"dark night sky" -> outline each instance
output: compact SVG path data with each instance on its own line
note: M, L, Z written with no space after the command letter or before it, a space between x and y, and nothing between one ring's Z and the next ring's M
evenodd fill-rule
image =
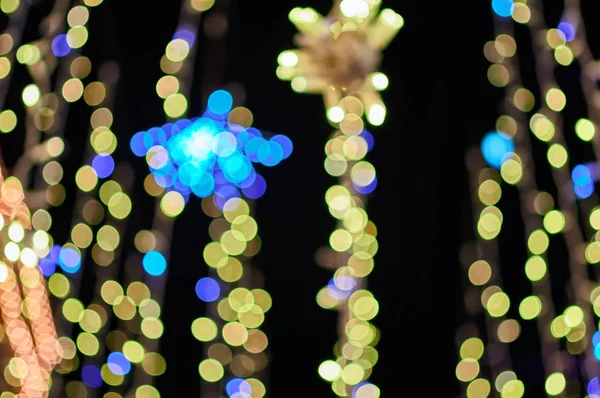
M491 9L488 1L477 2L390 0L383 4L403 15L406 25L385 52L381 70L390 77L390 85L384 96L389 115L383 127L370 129L377 141L368 159L377 167L379 186L369 201L369 214L379 228L380 250L368 285L382 306L374 323L381 329L380 358L371 380L380 386L384 397L459 396L454 370L456 363L454 332L463 317L460 268L457 254L463 237L472 236L464 156L467 147L478 142L494 126L503 92L491 86L486 77L488 64L483 55L483 44L493 38ZM298 95L275 77L276 57L282 50L293 48L294 27L286 16L294 6L312 6L326 14L330 3L286 1L261 2L232 0L228 37L224 52L199 39L197 74L192 91L191 114L199 114L202 108L202 87L209 82L202 81L206 58L227 56L223 82L241 82L248 96L245 104L254 114L256 127L288 135L296 145L293 155L279 166L264 173L270 188L257 205L257 218L264 247L254 263L265 272L266 287L275 301L265 323L272 356L270 397L331 397L329 384L321 381L316 373L318 364L329 357L336 337L336 314L317 307L314 294L331 278L331 273L314 265L314 250L325 244L334 225L325 205L324 192L335 181L323 171L324 145L332 130L325 119L321 97ZM83 52L97 65L101 60L116 59L122 67L113 128L122 146L116 158L130 161L138 172L134 200L136 204L128 234L147 227L151 201L143 192L141 180L147 171L144 161L131 155L125 142L136 132L163 123L162 103L155 94L155 83L161 75L159 60L178 23L179 1L106 1L91 12L90 41ZM191 321L204 311L196 299L193 286L206 272L198 248L208 243L208 220L201 212L199 201L192 201L177 221L164 308L166 330L162 345L168 364L167 373L156 382L164 397L198 396L200 382L197 368L202 348L188 331ZM81 159L74 155L83 143L90 110L80 102L74 108L66 135L73 149L65 162L65 180L70 182ZM57 217L71 213L68 209L55 211ZM548 9L558 1L544 1ZM58 227L55 234L67 234Z

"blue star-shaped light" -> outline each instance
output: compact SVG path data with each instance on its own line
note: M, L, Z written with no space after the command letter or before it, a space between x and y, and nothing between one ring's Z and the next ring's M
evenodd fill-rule
M217 207L222 208L228 199L243 195L250 199L256 199L262 196L266 189L265 179L254 169L254 163L260 163L265 166L274 166L291 155L293 147L291 140L283 135L276 135L266 139L258 129L230 123L227 118L232 110L233 100L229 91L217 90L210 95L207 109L201 117L194 119L184 119L142 132L138 132L132 137L130 145L134 154L140 157L145 156L151 172L157 184L169 191L176 190L187 200L191 194L204 199L214 193L213 198Z

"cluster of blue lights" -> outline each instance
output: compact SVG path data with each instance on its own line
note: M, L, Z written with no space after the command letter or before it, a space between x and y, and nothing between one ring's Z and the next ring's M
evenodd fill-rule
M509 17L511 16L514 9L514 0L492 0L492 8L495 13L499 16L504 17Z
M293 145L290 139L282 135L276 135L266 140L259 130L228 123L228 117L233 105L233 98L227 91L219 90L211 94L208 101L208 109L202 117L192 120L184 119L142 132L136 133L132 138L130 144L132 151L139 157L145 156L151 172L157 184L169 191L176 190L187 201L191 194L201 198L212 195L216 206L222 209L227 200L244 195L250 199L257 199L263 195L266 190L266 180L254 170L253 163L260 163L265 166L273 167L292 154Z
M497 170L499 170L504 162L510 158L514 152L515 148L513 140L506 134L501 132L494 131L485 135L481 144L481 151L484 158L488 165Z
M64 272L68 274L73 274L80 270L81 264L81 256L79 252L73 248L69 247L63 247L59 245L54 245L47 256L39 260L39 266L38 264L40 270L45 277L49 277L54 274L58 266Z
M579 199L585 199L589 197L593 194L595 187L594 182L598 180L598 175L596 165L592 163L584 165L579 165L575 166L571 173L571 177L573 182L573 186L575 194Z

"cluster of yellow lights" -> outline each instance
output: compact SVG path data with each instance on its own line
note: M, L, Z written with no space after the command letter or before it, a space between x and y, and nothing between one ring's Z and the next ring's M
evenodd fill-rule
M502 214L496 206L502 195L501 182L515 185L520 192L529 257L524 266L525 275L531 281L533 294L522 299L518 304L518 313L524 321L535 320L541 336L548 333L556 339L541 339L543 357L556 359L543 363L546 373L545 391L550 396L562 396L569 388L573 391L586 388L580 387L577 379L565 375L561 357L560 347L564 344L567 354L593 356L590 338L595 329L591 312L600 317L600 287L595 283L589 288L587 265L600 263L600 246L595 235L600 226L597 195L593 194L582 202L579 210L573 199L573 184L570 179L570 158L564 135L571 132L582 141L592 143L597 155L596 135L599 121L595 117L598 109L594 101L593 93L598 74L581 78L588 107L588 117L579 118L569 132L560 115L567 104L567 97L555 81L553 76L555 67L568 66L576 61L587 71L597 70L585 39L584 27L578 2L565 2L566 21L577 21L575 37L569 38L559 29L546 29L540 1L517 1L512 11L512 20L530 27L532 34L538 82L541 88L539 109L534 113L535 97L532 92L521 86L516 58L517 44L509 28L484 46L484 55L492 64L488 71L488 79L494 86L507 88L508 101L515 109L498 119L496 128L515 139L517 145L515 154L503 163L499 173L487 168L479 174L478 199L485 206L478 220L477 228L479 236L486 241L493 241L501 231ZM566 289L572 291L575 303L566 307L562 313L556 313L552 302L547 261L550 236L563 233L569 252L571 283ZM460 360L456 372L457 378L467 384L466 395L471 398L482 398L491 395L491 382L481 377L478 361L484 353L484 343L476 336L463 341L460 347ZM482 292L482 303L491 317L505 315L512 303L508 296L496 285L488 285L492 279L492 269L485 260L477 260L470 266L468 274L471 284L485 288ZM547 145L547 160L559 193L556 200L549 193L537 190L528 145L520 144L529 140L528 133ZM527 396L523 383L510 371L503 371L495 378L495 388L503 396L518 397ZM518 322L513 320L516 328L510 339L503 338L502 321L497 331L499 340L505 343L513 342L521 334ZM589 219L587 225L577 225L579 212ZM508 385L506 373L511 373L509 391L505 391ZM590 241L586 243L581 231L586 231ZM583 374L591 379L596 374ZM565 196L560 190L570 190ZM591 290L589 296L580 293Z
M218 322L206 317L197 318L192 324L192 332L196 339L207 344L208 357L200 363L199 370L201 378L208 382L217 382L222 380L228 369L231 374L245 379L252 387L252 396L263 397L266 393L266 388L259 379L252 377L266 368L268 359L265 353L268 343L267 335L259 329L272 302L269 294L263 289L249 289L244 286L243 280L245 263L259 252L261 244L256 221L252 216L250 205L244 199L232 198L226 202L222 212L216 208L211 198L202 200L202 206L205 213L213 219L208 230L213 241L204 248L203 255L206 264L217 272L222 287L229 286L233 287L215 303L219 318Z
M374 266L373 258L378 248L376 227L365 212L365 198L353 187L366 187L374 183L376 171L372 164L364 160L369 148L366 140L360 136L364 129L363 116L371 125L380 126L385 120L386 108L378 92L388 88L388 77L377 71L381 58L381 50L388 45L404 24L403 18L389 8L379 12L381 0L344 0L335 4L327 19L311 8L294 8L288 16L301 33L295 38L301 49L282 52L278 58L277 76L283 80L289 80L294 91L301 93L319 93L323 94L327 119L338 129L326 145L325 169L329 174L339 178L338 183L327 190L326 199L330 212L338 221L338 227L330 236L330 253L346 253L348 257L346 264L337 264L333 280L342 291L349 288L347 283L355 284L356 288L348 297L331 294L327 287L317 293L317 302L321 307L340 311L341 333L335 347L336 360L325 360L319 367L318 372L323 379L331 383L332 389L337 396L353 396L363 398L375 398L380 396L380 388L370 383L360 383L368 379L378 359L378 353L374 347L379 339L379 331L370 321L378 314L379 304L371 292L363 287Z
M335 124L341 122L349 110L345 109L341 101L344 96L357 94L365 109L366 118L371 125L379 126L384 122L386 115L386 108L378 92L386 89L388 85L388 77L377 70L381 57L381 51L388 45L405 23L400 15L389 9L384 9L378 14L381 0L343 0L338 7L334 7L331 14L335 22L331 22L312 8L294 8L288 16L300 32L296 39L301 48L282 52L278 58L277 76L282 80L289 80L294 91L301 93L319 93L323 95L328 119Z

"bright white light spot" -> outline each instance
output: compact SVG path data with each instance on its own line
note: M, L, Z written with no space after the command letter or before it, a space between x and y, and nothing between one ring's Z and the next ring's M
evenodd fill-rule
M21 262L26 266L24 267L32 268L36 267L38 263L38 258L35 252L30 248L25 248L21 251L20 258Z
M345 115L343 109L338 106L334 106L327 111L327 116L329 120L335 123L339 123L343 120Z
M3 282L5 282L8 277L8 269L7 265L3 262L0 262L0 283Z
M372 75L372 83L375 89L380 90L384 90L388 87L389 83L389 80L385 74L378 72Z
M278 60L279 64L286 67L293 67L297 65L299 61L299 57L298 56L295 52L291 51L284 51L279 55Z
M36 104L39 100L40 98L40 91L36 84L31 84L27 86L26 86L24 90L23 89L22 97L23 101L26 106L32 106Z
M392 10L390 9L386 9L381 11L380 17L384 22L395 27L399 28L403 26L404 24L404 19L398 14Z
M9 227L8 231L8 235L11 240L15 242L21 242L25 236L25 232L22 226L18 223L14 222Z
M376 105L371 106L368 112L367 117L368 120L370 124L374 126L378 126L382 124L384 122L386 115L386 108L382 105L378 104L374 104Z
M19 259L20 251L18 244L14 242L9 242L5 245L4 252L4 253L7 259L13 262L17 261Z
M345 17L352 18L354 17L365 18L369 15L369 8L368 3L364 0L343 0L340 5L340 10Z

